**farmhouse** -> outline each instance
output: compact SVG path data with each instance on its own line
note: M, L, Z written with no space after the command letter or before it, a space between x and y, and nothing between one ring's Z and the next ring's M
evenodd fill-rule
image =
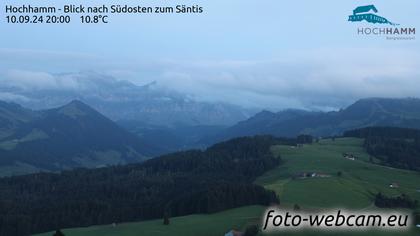
M397 183L392 183L388 185L390 186L388 187L393 188L399 188L399 184Z
M306 178L318 178L316 177L320 178L331 177L330 175L322 173L314 172L300 172L302 173L298 173L293 176L293 178L305 179Z
M343 157L349 159L349 160L353 160L353 162L356 158L356 156L352 154L345 153L344 152Z

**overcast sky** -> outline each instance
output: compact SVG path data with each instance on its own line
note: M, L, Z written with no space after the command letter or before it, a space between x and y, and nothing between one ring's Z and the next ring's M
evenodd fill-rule
M160 85L191 94L200 100L223 101L248 106L277 110L292 107L297 108L329 110L345 106L357 99L368 97L395 97L420 96L420 36L416 40L400 41L386 40L384 36L357 36L357 28L378 26L365 23L351 23L346 20L356 6L374 4L381 15L403 27L415 27L420 31L420 0L384 0L380 1L350 0L291 0L287 1L269 0L227 0L126 1L71 1L91 5L107 3L151 6L184 4L189 5L199 4L204 7L204 13L192 15L146 15L110 16L108 25L81 25L76 15L70 25L26 25L6 24L4 18L5 5L31 4L35 6L40 4L60 7L67 1L49 0L2 0L1 4L0 41L0 83L20 83L37 88L50 85L55 73L87 71L94 71L123 80L129 80L139 85L155 81Z

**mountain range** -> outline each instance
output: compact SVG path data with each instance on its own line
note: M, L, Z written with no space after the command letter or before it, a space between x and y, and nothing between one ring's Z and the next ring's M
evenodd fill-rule
M0 102L0 175L12 175L42 171L57 171L82 167L92 168L138 162L167 153L194 148L204 148L214 143L237 137L259 135L272 135L280 137L295 137L301 134L308 134L318 137L334 136L341 135L348 130L373 126L389 126L420 129L420 99L412 98L395 99L381 98L370 98L360 100L346 108L338 111L324 112L297 110L291 109L278 112L263 111L251 117L232 126L210 125L184 125L172 126L154 125L134 120L121 120L117 123L108 118L81 101L75 100L63 106L55 108L35 111L14 103Z
M296 110L291 109L278 112L263 111L248 119L225 129L213 136L205 138L200 142L210 144L235 137L244 136L250 136L258 134L268 134L281 137L294 137L300 134L308 134L319 137L341 135L344 131L354 129L372 126L388 126L408 128L420 128L420 99L414 98L403 98L399 99L385 98L370 98L359 100L348 107L339 111L323 112Z
M248 118L258 111L244 108L234 105L217 102L202 102L188 95L167 88L163 85L153 82L143 85L137 85L125 80L118 80L112 77L90 72L74 73L49 75L48 85L35 87L21 84L15 80L0 84L0 100L6 100L16 102L32 109L49 109L64 105L73 100L78 100L82 101L114 121L134 121L153 126L175 127L180 126L200 126L204 125L217 126L229 126Z
M66 105L52 109L37 111L30 110L13 103L0 102L0 175L9 175L32 172L43 170L48 171L56 171L80 167L86 167L90 168L143 161L152 155L150 151L154 149L141 141L137 136L127 131L87 105L79 101L73 101Z

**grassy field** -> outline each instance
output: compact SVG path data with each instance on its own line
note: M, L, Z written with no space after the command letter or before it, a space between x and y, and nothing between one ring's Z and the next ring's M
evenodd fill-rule
M264 207L260 206L247 206L249 207L238 208L214 214L206 215L193 215L171 218L170 221L170 225L164 226L162 220L157 220L134 223L128 223L120 224L114 227L110 225L81 228L68 229L61 231L67 236L135 236L139 235L144 236L165 236L169 235L190 236L218 236L223 235L231 229L241 229L250 223L258 223L264 211ZM37 236L50 236L54 233L44 233Z
M416 191L420 188L420 174L415 172L387 167L369 163L369 157L362 147L363 139L343 138L335 141L327 140L321 141L319 144L307 145L301 148L292 148L288 146L279 146L273 147L273 151L281 156L285 163L257 179L256 183L264 186L277 192L283 205L290 205L297 204L304 208L319 208L342 207L354 209L369 208L372 204L373 193L381 192L391 196L405 193L414 198L420 200L420 192ZM299 178L293 179L292 176L302 172L306 172L310 173L314 172L328 175L331 177ZM341 153L353 153L358 159L354 160L350 160L343 157ZM397 183L401 186L398 188L390 188L389 183ZM338 176L337 172L341 172L341 177Z
M275 146L272 150L284 160L284 164L258 178L256 183L273 190L278 194L283 207L291 207L296 203L304 210L319 210L331 208L342 208L358 210L375 210L373 203L374 194L381 192L392 197L404 193L420 201L420 192L416 191L420 188L420 174L415 172L387 167L369 163L369 156L362 147L363 139L343 138L335 141L329 140L324 140L319 143L298 148L293 148L289 146ZM408 232L363 232L359 233L351 232L339 233L342 235L420 235L420 230L416 229ZM291 178L302 172L313 173L315 172L330 177L296 178ZM282 233L278 235L336 235L337 232L329 234L325 232L299 232L297 233ZM342 153L350 153L356 156L357 160L350 160L343 157ZM390 188L389 183L398 183L400 188ZM337 176L340 171L342 176Z
M373 202L373 195L380 191L388 195L399 195L404 192L413 198L420 200L420 174L415 172L391 168L369 163L369 156L362 148L363 139L344 138L333 141L329 140L324 140L319 143L304 146L300 148L293 148L289 146L273 146L273 152L281 156L284 163L278 167L266 173L255 181L257 183L275 191L280 196L281 206L288 207L298 204L303 210L308 209L312 210L333 208L364 209L375 209ZM116 227L108 226L98 226L64 230L65 236L98 236L119 235L123 236L174 235L184 236L195 235L222 235L230 229L244 229L246 225L258 223L264 208L260 206L250 206L210 215L194 215L182 217L172 218L170 226L162 226L162 220L122 224ZM384 233L386 232L340 233L342 235L420 235L419 229L404 233L400 232ZM297 233L282 233L278 235L336 235L337 233L328 234L324 232L299 232ZM325 177L298 178L293 177L302 172L321 174ZM351 153L358 157L355 161L343 157L341 153ZM400 188L390 188L389 183L398 183ZM52 235L52 233L48 233L41 236ZM337 172L341 172L341 176L338 176Z

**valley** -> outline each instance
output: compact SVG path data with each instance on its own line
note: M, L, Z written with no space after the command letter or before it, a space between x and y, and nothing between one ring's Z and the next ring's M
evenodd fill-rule
M219 235L232 229L242 230L258 223L266 205L279 201L281 207L315 211L336 208L371 210L377 209L374 202L379 192L389 199L403 195L420 202L418 147L420 132L413 129L403 129L395 127L416 128L420 119L416 111L420 99L365 99L337 112L312 112L297 110L286 110L276 113L265 111L232 126L206 124L202 125L184 124L169 125L153 124L138 120L120 120L114 122L84 103L76 100L57 108L34 111L13 103L0 102L0 176L17 176L10 178L0 178L0 190L4 196L0 201L8 213L0 214L0 229L3 223L3 232L12 232L17 221L22 222L16 235L26 235L22 232L42 232L50 230L52 225L60 226L67 235L119 235L138 235L139 230L145 235L159 234L196 235L203 227L208 229L203 235ZM170 226L164 226L160 217L168 211L173 213ZM391 126L363 128L370 125ZM86 202L87 196L98 196ZM415 235L419 230L405 233ZM33 206L43 206L43 211ZM283 136L292 138L275 138ZM357 128L350 131L346 128Z

